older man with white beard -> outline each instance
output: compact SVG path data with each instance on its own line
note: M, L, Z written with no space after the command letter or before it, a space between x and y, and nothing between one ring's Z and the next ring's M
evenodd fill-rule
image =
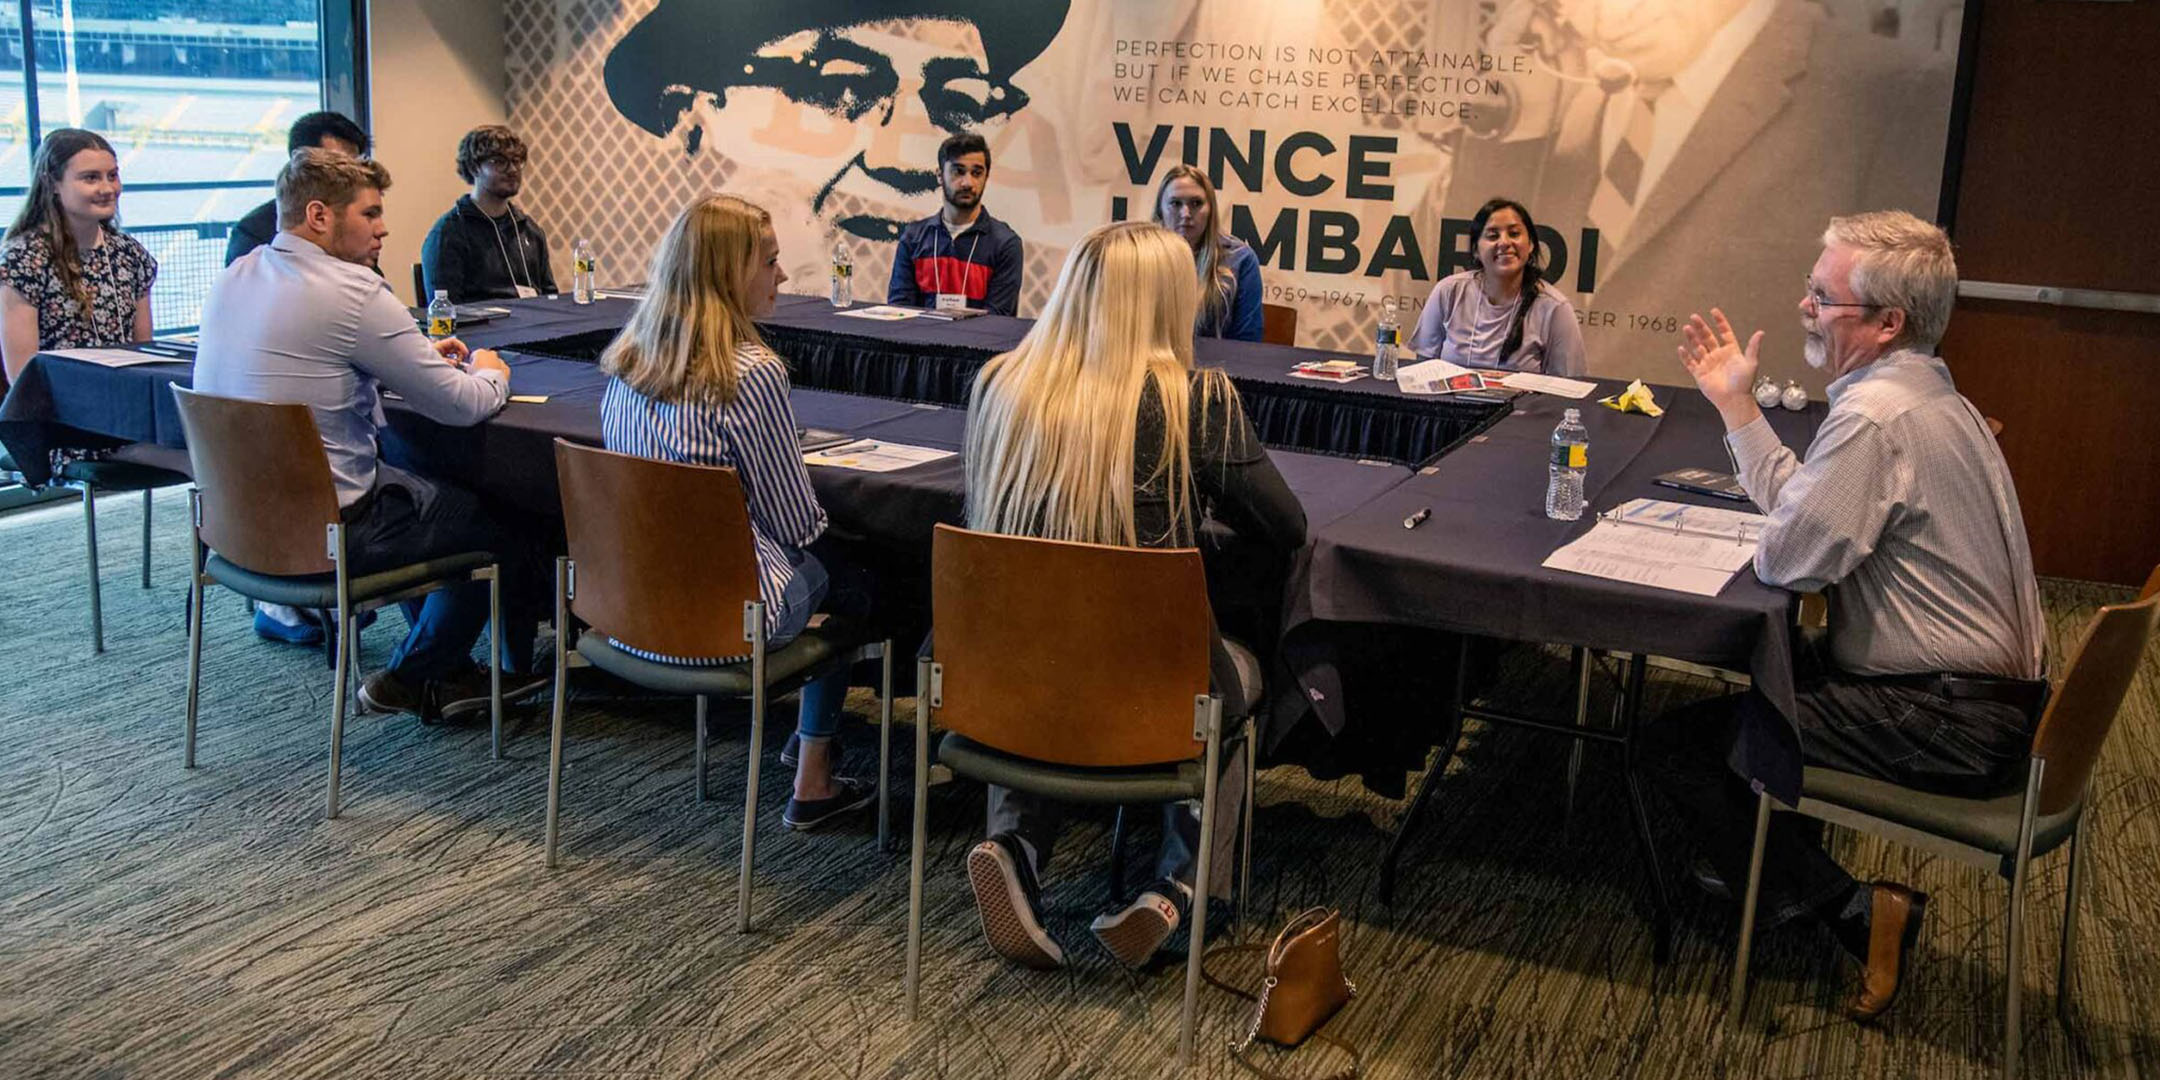
M1948 368L1935 352L1955 302L1956 270L1948 239L1938 228L1899 210L1832 218L1799 308L1807 363L1831 376L1828 413L1802 460L1780 442L1751 395L1763 333L1756 331L1743 348L1721 311L1691 319L1679 357L1721 416L1741 484L1767 515L1754 569L1767 585L1829 593L1831 617L1826 670L1802 673L1795 718L1805 762L1926 790L1970 796L1999 794L2018 785L2041 703L2043 630L2028 543L2011 477L1981 414L1955 390ZM1809 914L1823 921L1866 969L1849 1014L1871 1020L1893 1001L1927 898L1898 884L1859 884L1825 853L1802 821L1780 814L1765 849L1762 912L1771 923ZM1697 881L1715 892L1745 880L1755 796L1725 762L1746 696L1705 702L1659 722L1650 759L1704 838L1711 866L1698 869Z

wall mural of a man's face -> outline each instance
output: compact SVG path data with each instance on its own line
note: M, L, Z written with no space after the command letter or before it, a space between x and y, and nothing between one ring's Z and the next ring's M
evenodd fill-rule
M653 133L679 140L689 156L712 149L725 156L757 159L758 167L805 182L812 213L847 233L871 241L895 241L903 224L937 209L940 188L936 150L947 135L969 130L990 137L1029 100L1010 77L1054 37L1065 16L1065 3L1030 5L974 0L913 0L905 5L864 0L802 0L793 4L720 0L662 0L661 7L618 42L607 63L607 85L618 110ZM880 11L896 8L907 14L880 18Z

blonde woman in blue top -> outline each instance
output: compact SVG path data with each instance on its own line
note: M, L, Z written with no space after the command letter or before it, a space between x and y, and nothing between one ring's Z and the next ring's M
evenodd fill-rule
M1192 249L1200 291L1195 336L1258 342L1264 338L1263 287L1258 257L1249 245L1225 231L1216 190L1203 170L1182 163L1167 170L1155 194L1154 222L1173 231Z
M786 277L769 213L748 202L728 195L711 195L686 208L671 224L652 261L648 294L599 362L610 378L601 404L603 440L607 449L655 459L736 469L746 496L764 603L768 648L779 648L801 634L816 611L867 606L851 575L829 573L827 563L809 550L828 526L799 453L786 364L763 343L752 319L769 312ZM783 820L793 829L810 829L868 804L876 790L869 780L837 775L836 734L848 681L844 670L803 687L798 722L799 755L793 797ZM667 662L712 663L723 658L653 657Z

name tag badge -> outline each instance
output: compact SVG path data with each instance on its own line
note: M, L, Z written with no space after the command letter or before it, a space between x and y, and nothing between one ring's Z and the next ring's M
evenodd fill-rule
M935 310L943 311L964 309L967 305L966 297L962 294L948 293L938 293L935 299Z
M535 298L539 295L535 289L524 285L514 285L517 298L522 299L530 299Z

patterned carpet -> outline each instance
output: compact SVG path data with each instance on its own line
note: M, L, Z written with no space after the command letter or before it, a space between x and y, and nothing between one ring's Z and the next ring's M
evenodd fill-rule
M581 704L569 740L562 869L540 864L546 740L536 723L490 762L484 728L425 728L408 718L361 717L347 730L344 818L322 820L329 675L317 654L254 640L233 596L212 594L199 770L182 770L184 501L176 490L158 498L155 590L139 590L131 563L141 504L121 497L103 505L108 654L89 656L78 509L43 507L0 519L0 999L0 1077L399 1077L1152 1077L1173 1073L1180 969L1128 975L1087 939L1086 920L1101 900L1105 823L1077 825L1050 871L1051 926L1076 963L1051 975L1004 966L982 944L960 867L980 821L980 791L954 784L932 793L923 1020L906 1021L901 989L907 860L876 851L869 819L808 838L778 828L785 773L768 759L754 932L733 933L743 713L716 711L712 802L693 801L688 703ZM1724 1033L1733 910L1679 885L1675 959L1653 967L1636 852L1611 759L1592 751L1572 821L1564 812L1565 747L1535 735L1473 732L1410 855L1393 909L1374 898L1373 873L1400 805L1287 768L1263 773L1256 848L1257 925L1320 902L1344 908L1349 968L1363 993L1329 1029L1365 1047L1369 1077L1989 1076L1999 1067L2005 886L1961 867L1840 833L1835 848L1859 873L1912 881L1935 895L1907 995L1880 1027L1856 1027L1835 1010L1850 975L1819 930L1782 930L1763 939L1750 1027ZM2160 1074L2160 923L2151 887L2160 863L2160 661L2149 658L2101 766L2073 1026L2052 1017L2064 859L2048 860L2034 890L2025 987L2028 1077ZM1558 708L1568 696L1563 660L1523 650L1501 693L1519 704ZM1205 991L1199 1076L1241 1076L1221 1046L1244 1012L1224 995ZM2044 590L2058 654L2093 606L2125 592L2051 581ZM1653 711L1709 692L1709 680L1661 673L1647 695ZM1273 1062L1294 1077L1331 1073L1342 1061L1317 1046ZM381 663L402 622L393 616L366 635L367 663ZM853 731L857 767L874 768L874 732ZM850 711L874 721L874 697L857 690Z

